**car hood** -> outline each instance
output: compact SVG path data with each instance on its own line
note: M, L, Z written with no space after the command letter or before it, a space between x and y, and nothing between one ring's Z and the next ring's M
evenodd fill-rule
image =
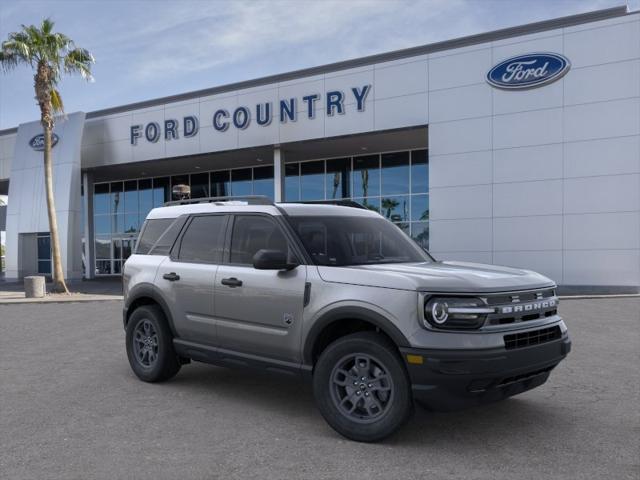
M552 280L533 271L500 266L451 261L418 263L365 265L344 267L333 267L319 266L318 270L322 279L328 282L332 282L376 287L435 292L463 292L474 293L521 290L539 288L556 285Z

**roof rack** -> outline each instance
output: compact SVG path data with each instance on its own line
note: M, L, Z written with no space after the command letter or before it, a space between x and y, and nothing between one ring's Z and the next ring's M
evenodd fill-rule
M331 205L342 206L361 209L367 209L367 207L355 201L351 200L314 200L312 201L303 201L283 202L286 203L313 204L322 204Z
M269 205L273 206L274 202L266 196L260 195L247 195L245 196L231 196L207 197L187 199L165 202L163 206L172 206L193 204L206 203L220 203L236 201L240 201L247 202L247 205Z

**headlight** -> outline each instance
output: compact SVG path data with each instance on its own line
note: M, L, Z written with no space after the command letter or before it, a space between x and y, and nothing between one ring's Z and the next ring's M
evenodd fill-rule
M446 329L472 329L479 328L484 322L488 314L496 312L494 308L487 307L481 299L477 298L451 297L432 297L426 302L424 310L425 322L425 326Z

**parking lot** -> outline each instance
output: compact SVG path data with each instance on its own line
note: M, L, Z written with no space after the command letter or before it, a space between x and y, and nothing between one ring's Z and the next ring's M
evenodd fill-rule
M194 364L186 366L172 382L150 385L138 381L130 371L125 355L120 302L13 305L0 305L0 479L145 478L258 478L262 479L345 478L415 479L428 478L500 479L581 478L639 479L640 471L640 298L564 300L560 306L573 338L573 351L543 387L497 404L455 413L435 414L420 409L401 432L382 444L359 444L342 439L327 426L315 408L310 387L287 377Z

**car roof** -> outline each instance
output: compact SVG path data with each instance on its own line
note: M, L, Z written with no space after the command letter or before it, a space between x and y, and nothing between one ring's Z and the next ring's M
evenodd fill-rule
M372 216L380 216L377 212L364 208L327 204L319 204L311 203L307 204L303 203L280 203L279 206L288 214L294 216L359 216L363 217Z
M380 216L377 212L368 209L337 205L293 203L282 203L271 205L256 205L241 201L229 201L223 202L201 203L165 206L152 209L146 219L176 218L182 215L189 214L212 213L263 213L275 216L281 216L283 211L288 215L297 216Z

